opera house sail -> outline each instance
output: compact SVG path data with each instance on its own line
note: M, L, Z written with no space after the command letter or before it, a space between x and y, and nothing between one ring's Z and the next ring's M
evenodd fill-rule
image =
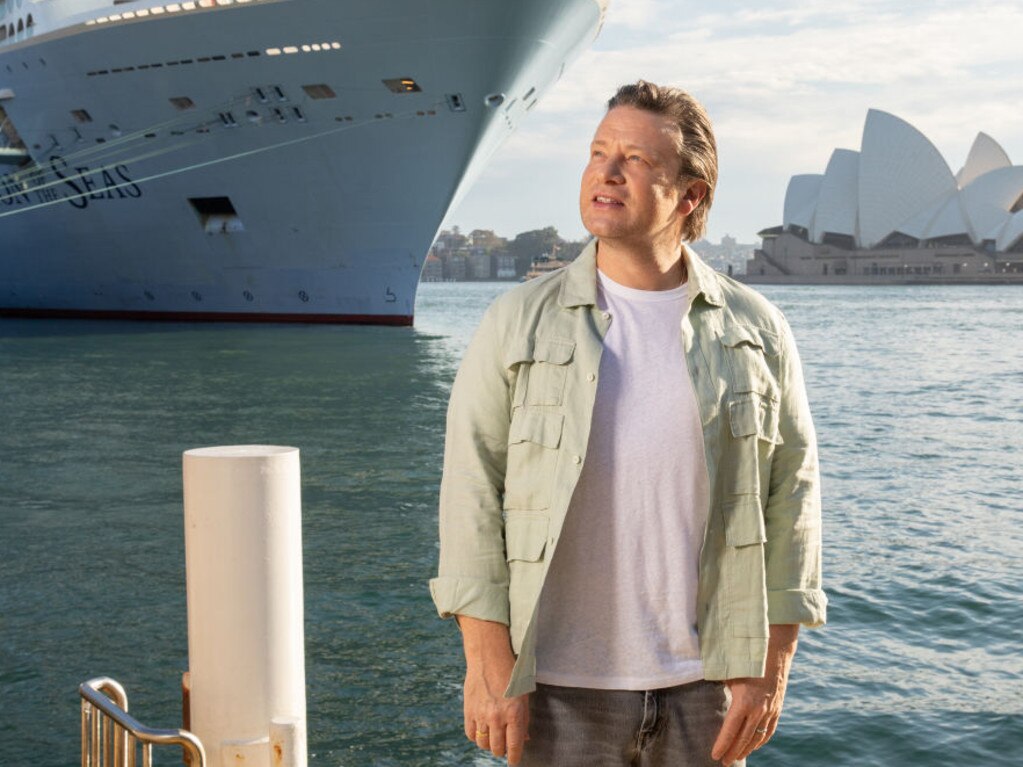
M785 197L782 225L761 230L762 245L748 262L745 279L750 282L806 283L1007 282L1023 284L1023 166L1014 166L1001 146L986 133L978 133L963 167L955 174L935 146L916 128L890 113L869 110L859 151L835 149L823 173L792 176Z

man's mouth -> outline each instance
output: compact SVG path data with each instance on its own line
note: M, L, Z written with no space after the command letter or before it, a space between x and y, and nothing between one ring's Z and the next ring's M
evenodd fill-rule
M619 206L623 206L623 203L615 198L604 195L595 195L593 201L601 205Z

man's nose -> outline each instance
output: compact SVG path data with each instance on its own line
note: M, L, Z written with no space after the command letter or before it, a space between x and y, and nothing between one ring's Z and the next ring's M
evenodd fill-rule
M608 183L624 183L624 178L622 171L622 166L623 158L613 155L609 155L602 164L600 169L601 181Z

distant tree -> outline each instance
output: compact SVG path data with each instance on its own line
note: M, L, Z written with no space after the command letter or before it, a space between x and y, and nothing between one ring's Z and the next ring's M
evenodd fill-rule
M481 248L486 252L490 253L499 250L505 246L508 241L504 238L500 237L491 230L476 229L469 234L469 239L473 248Z
M555 251L561 251L565 243L558 234L556 227L549 226L544 228L520 233L507 245L507 252L515 258L517 274L524 275L529 269L532 260L544 254L550 254Z

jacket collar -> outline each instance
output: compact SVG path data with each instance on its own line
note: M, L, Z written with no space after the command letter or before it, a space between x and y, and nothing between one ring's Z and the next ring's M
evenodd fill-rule
M597 272L596 263L597 239L593 238L585 247L578 257L566 268L559 295L559 302L563 307L591 306L597 303ZM687 245L683 245L683 251L686 261L691 296L694 302L701 293L708 304L719 307L724 306L718 274L711 268Z

